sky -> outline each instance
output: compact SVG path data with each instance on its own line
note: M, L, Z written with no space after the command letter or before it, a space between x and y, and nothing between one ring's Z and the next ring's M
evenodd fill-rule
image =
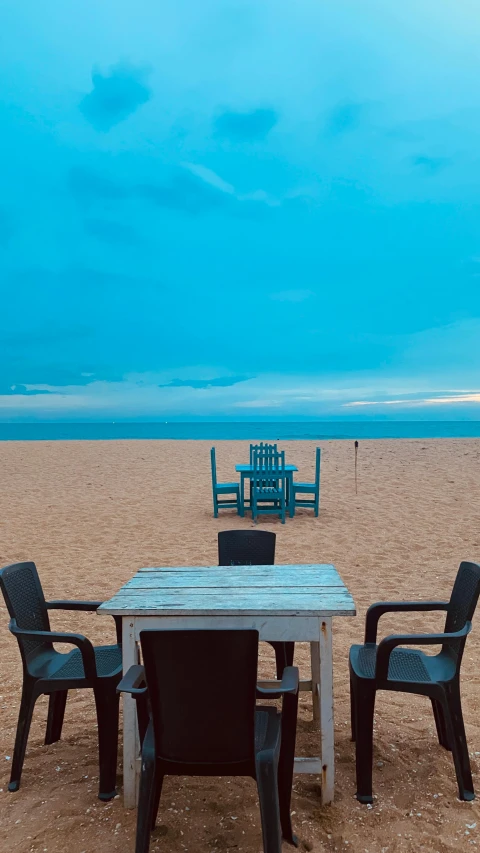
M306 419L480 419L480 6L473 0L440 3L436 0L201 0L82 0L3 0L0 9L0 297L0 420Z

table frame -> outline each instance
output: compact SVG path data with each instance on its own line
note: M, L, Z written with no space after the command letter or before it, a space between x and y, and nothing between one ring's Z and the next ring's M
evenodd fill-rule
M261 641L309 642L311 650L311 679L300 681L300 689L312 693L313 719L318 722L319 738L317 757L295 757L295 772L317 774L321 777L321 804L326 805L334 800L334 744L332 622L333 616L354 616L356 611L353 599L333 566L316 564L231 567L171 567L142 569L109 601L102 603L97 613L122 616L123 673L139 661L140 632L146 630L257 629ZM127 808L136 807L141 763L135 700L129 694L123 694L124 747L124 803ZM279 683L275 681L259 681L267 686Z
M300 682L300 690L312 692L313 718L319 725L319 757L295 757L295 773L317 774L321 776L321 804L326 805L334 800L334 739L332 617L304 617L300 619L293 617L242 617L210 616L206 617L184 616L124 616L122 620L123 670L125 674L131 666L139 662L139 635L142 630L226 629L257 628L260 640L277 640L301 642L310 641L311 651L311 680ZM135 808L137 803L141 760L135 701L130 695L123 694L123 721L124 741L123 748L124 804L125 808ZM274 680L263 680L258 683L263 686L272 686L279 683Z
M254 470L254 466L249 464L236 464L235 471L240 474L240 516L244 517L246 505L245 494L245 479L251 479ZM293 479L293 474L298 471L298 467L294 465L285 465L284 474L285 472L286 491L287 489L286 501L290 518L294 517L294 502ZM250 505L246 507L250 510Z

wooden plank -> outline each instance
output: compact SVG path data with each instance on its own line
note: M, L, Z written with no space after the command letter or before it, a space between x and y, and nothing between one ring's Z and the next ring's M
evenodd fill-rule
M313 587L346 589L336 571L324 571L320 573L316 569L307 568L297 572L282 573L269 566L269 571L262 572L250 567L226 567L219 570L206 572L165 573L161 572L139 573L124 585L121 590L168 588L203 588L256 587L274 588Z
M137 723L136 704L135 699L127 694L122 694L123 708L123 729L124 733L123 744L124 802L125 808L135 808L137 800L137 758L139 750L139 743ZM134 621L127 617L122 619L122 651L123 671L124 675L132 665L138 663L138 650L136 642L134 627Z
M180 573L197 573L208 574L212 572L222 573L228 570L240 570L248 572L252 571L263 573L277 572L282 576L286 573L290 573L294 576L304 570L314 570L320 572L326 572L328 575L333 574L343 583L338 572L332 564L274 564L272 565L247 565L239 567L231 566L224 567L216 565L214 566L195 566L155 567L153 566L140 568L134 577L144 573L157 573L161 574Z
M333 696L333 669L332 646L332 630L331 619L322 617L320 627L320 667L319 680L320 702L320 728L322 767L321 796L322 806L332 802L334 797L334 719Z
M101 605L98 612L113 614L145 615L149 613L153 615L159 612L180 613L195 615L216 615L220 612L233 615L247 614L296 615L355 615L355 605L349 593L343 590L327 593L319 592L316 587L312 591L306 590L289 592L277 591L274 597L271 590L253 589L230 589L222 593L205 589L196 589L175 591L170 589L149 591L133 590L118 593L113 599Z
M295 757L294 762L294 772L297 773L321 775L322 771L322 760L319 758Z
M217 630L230 630L253 629L258 630L260 641L286 641L301 642L318 641L319 622L318 617L302 615L300 619L289 616L255 615L208 615L202 616L185 614L177 615L158 614L158 610L155 614L138 616L135 619L135 635L138 642L141 630L209 630L213 628Z

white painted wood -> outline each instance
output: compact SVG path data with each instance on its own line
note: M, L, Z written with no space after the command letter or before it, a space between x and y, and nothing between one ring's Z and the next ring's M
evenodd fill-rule
M298 618L286 617L250 616L246 615L238 616L211 615L205 616L190 616L186 614L179 616L162 616L157 613L155 616L144 615L135 617L135 628L137 641L141 630L153 629L158 630L227 630L247 628L259 630L259 639L263 641L318 641L318 617L304 617Z
M317 642L311 642L311 675L312 673L311 683L313 714L313 720L317 723L320 719L320 694L319 690L320 668L320 648L318 640Z
M320 774L322 781L322 803L332 802L334 788L333 689L331 618L336 615L356 615L354 602L333 565L309 565L258 567L172 567L143 569L110 600L101 605L97 613L123 615L123 663L125 672L138 658L138 641L141 630L230 629L255 628L261 640L308 641L312 644L312 679L302 682L301 689L312 689L315 718L319 713L321 758L295 758L295 772ZM126 808L135 806L140 764L138 735L134 699L124 696L124 787ZM229 581L224 581L228 571Z
M135 699L127 694L123 694L123 727L124 737L123 755L124 777L124 804L127 809L136 807L138 786L137 779L137 759L139 751L139 742ZM123 673L125 674L132 665L138 663L138 650L135 638L134 621L131 617L124 617L122 621L122 643Z
M320 699L320 728L322 765L321 782L321 801L324 806L333 801L334 795L334 721L333 698L333 668L332 645L332 623L330 618L321 618L320 623L320 675L319 679Z
M294 772L297 773L321 775L322 771L322 763L321 758L295 757L294 762Z

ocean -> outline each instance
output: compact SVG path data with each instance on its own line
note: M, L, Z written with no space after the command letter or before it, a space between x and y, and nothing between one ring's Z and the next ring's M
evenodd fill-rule
M421 439L444 438L480 438L480 421L394 422L315 422L173 422L151 423L6 423L0 424L0 441L84 440L157 439L196 440L316 440L341 439L345 440L366 439Z

